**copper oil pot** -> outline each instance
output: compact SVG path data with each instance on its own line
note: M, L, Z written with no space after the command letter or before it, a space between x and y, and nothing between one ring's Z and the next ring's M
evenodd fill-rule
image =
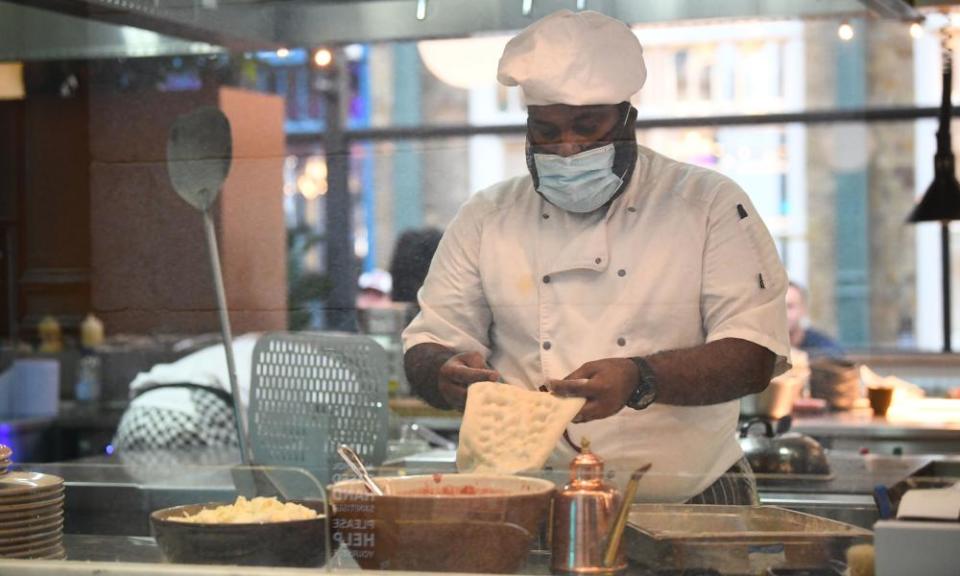
M584 438L581 453L574 457L570 465L570 482L554 495L551 547L552 555L551 568L554 573L581 574L615 574L627 568L623 550L616 550L612 561L608 567L604 561L610 534L616 523L622 499L620 492L603 481L604 471L603 461L589 449L589 442Z

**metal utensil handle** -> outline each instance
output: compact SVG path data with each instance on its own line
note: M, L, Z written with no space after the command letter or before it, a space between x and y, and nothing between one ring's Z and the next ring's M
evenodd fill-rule
M757 424L764 424L764 437L769 438L774 438L776 434L772 423L770 419L765 417L755 417L743 424L740 430L740 438L745 438L749 437L749 431Z
M458 445L429 428L415 423L410 426L411 430L417 434L424 440L430 443L435 444L446 450L456 450Z
M339 455L353 472L357 475L368 489L376 495L380 496L384 496L383 490L372 479L367 472L359 457L349 446L341 444L337 449Z
M649 463L635 470L632 474L626 488L623 501L614 524L608 538L608 544L604 556L604 567L610 567L614 564L621 539L629 513L630 508L638 488L639 481L650 468L653 464Z
M233 401L233 408L242 460L244 464L251 465L253 461L250 445L246 413L241 407L241 398L237 378L232 343L232 337L220 262L216 234L212 217L209 210L204 210L203 214L210 261L217 300L221 331L227 360L228 373Z

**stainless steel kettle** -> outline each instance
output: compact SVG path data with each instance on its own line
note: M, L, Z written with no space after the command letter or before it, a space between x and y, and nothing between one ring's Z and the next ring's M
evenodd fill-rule
M829 475L831 471L823 447L811 437L793 432L777 434L771 421L763 418L750 419L741 427L739 442L754 472L760 474L821 475ZM764 430L763 435L750 434L750 430L758 424L763 424ZM788 427L790 421L784 418Z

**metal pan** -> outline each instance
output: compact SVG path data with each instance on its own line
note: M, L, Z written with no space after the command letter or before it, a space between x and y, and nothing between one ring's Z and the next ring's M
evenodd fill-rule
M847 548L854 544L870 540L872 533L859 527L774 506L730 506L637 504L632 506L624 539L627 556L635 562L654 569L692 569L715 570L725 574L757 574L773 568L784 569L807 569L824 568L844 559Z

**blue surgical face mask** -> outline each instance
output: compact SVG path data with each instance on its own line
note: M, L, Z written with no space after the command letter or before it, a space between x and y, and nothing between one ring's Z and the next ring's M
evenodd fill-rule
M616 175L613 170L615 154L613 143L566 157L552 154L533 154L534 161L539 181L537 191L553 204L566 211L577 213L588 213L598 209L609 201L616 193L622 184L622 178Z

